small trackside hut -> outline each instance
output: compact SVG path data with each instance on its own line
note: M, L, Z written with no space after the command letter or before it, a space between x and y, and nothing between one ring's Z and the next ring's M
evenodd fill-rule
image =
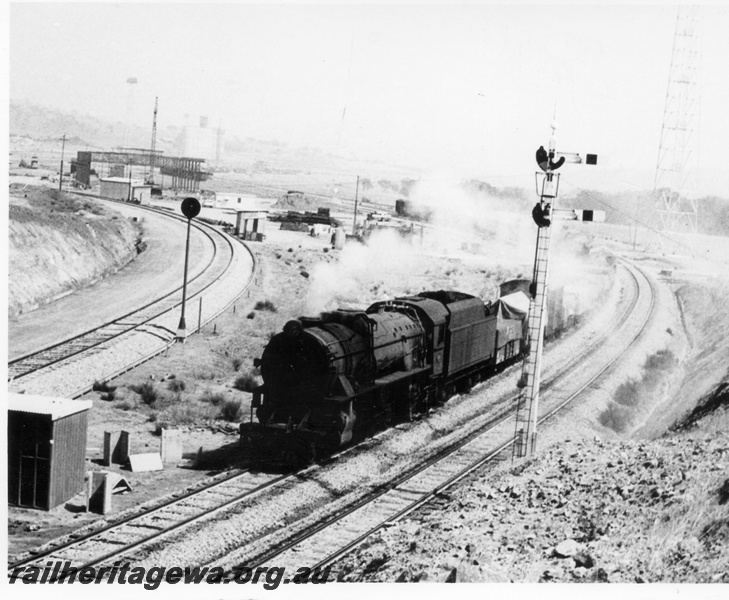
M9 393L8 398L8 503L12 506L49 510L65 502L83 490L85 466L88 414L93 402L41 396Z

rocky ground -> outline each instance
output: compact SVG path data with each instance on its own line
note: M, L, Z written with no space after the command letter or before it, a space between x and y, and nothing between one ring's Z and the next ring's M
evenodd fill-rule
M598 440L564 441L520 468L483 477L439 500L437 504L388 529L339 565L349 581L390 581L553 582L683 582L729 582L728 558L729 524L729 435L693 431L650 441L605 442ZM729 425L726 397L720 420Z
M729 375L729 310L716 299L726 293L727 283L712 277L709 281L678 282L671 285L680 300L688 347L660 369L652 338L643 344L651 354L636 372L622 368L594 390L586 403L552 424L540 437L540 453L536 458L513 467L509 464L466 483L404 521L386 529L334 566L349 581L614 582L729 583ZM645 407L653 407L644 426L624 428L601 422L599 406L605 406L606 402L645 412ZM668 390L659 382L671 381Z

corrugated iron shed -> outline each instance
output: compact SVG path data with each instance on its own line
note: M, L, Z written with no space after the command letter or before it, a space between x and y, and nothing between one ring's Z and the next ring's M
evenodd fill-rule
M87 432L87 416L93 402L10 393L8 397L8 471L9 481L8 502L12 505L49 510L65 502L83 490Z
M64 398L49 397L37 395L10 393L8 395L8 410L32 413L50 416L53 421L82 411L91 409L93 404L92 400L72 400Z

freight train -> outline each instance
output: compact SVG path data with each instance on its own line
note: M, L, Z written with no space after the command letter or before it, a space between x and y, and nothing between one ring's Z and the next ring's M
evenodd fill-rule
M252 406L258 422L241 423L241 444L255 457L296 465L312 461L399 421L410 420L456 393L465 391L503 367L521 358L527 350L527 314L530 300L520 289L487 303L471 295L453 291L436 291L374 303L364 311L341 309L287 322L280 333L273 336L255 363L260 368L263 384L254 390Z

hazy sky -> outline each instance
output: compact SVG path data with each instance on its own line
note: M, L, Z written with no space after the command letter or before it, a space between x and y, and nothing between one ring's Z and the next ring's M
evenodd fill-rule
M565 151L594 152L610 157L610 166L655 171L676 20L675 5L519 5L347 4L15 3L10 8L10 97L125 122L131 110L133 122L150 129L155 96L159 96L158 125L196 123L200 115L208 115L210 127L221 125L231 135L269 139L429 168L445 167L464 175L508 176L533 169L535 148L546 143L555 106L559 125L559 148ZM729 3L725 2L701 7L701 89L700 154L702 168L727 171L724 149L729 131ZM136 76L136 86L125 82Z

